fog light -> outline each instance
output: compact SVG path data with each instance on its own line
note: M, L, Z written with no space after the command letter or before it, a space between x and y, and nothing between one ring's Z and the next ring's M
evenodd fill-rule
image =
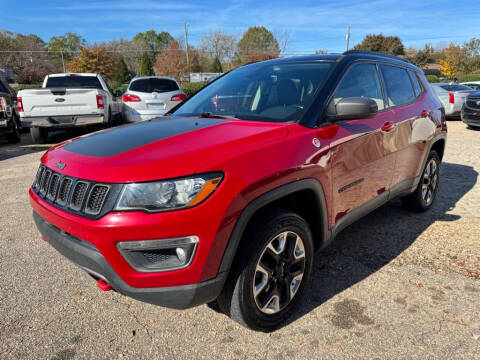
M181 263L185 263L186 258L186 254L184 249L182 248L176 248L176 253L178 258Z
M198 236L189 236L180 238L157 240L148 240L136 241L118 242L117 247L127 262L136 270L142 272L156 272L176 270L188 267L193 260L198 242Z

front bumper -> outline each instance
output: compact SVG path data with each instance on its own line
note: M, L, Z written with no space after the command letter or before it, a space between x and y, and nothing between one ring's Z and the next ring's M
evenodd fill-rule
M468 125L476 126L480 126L480 110L476 111L471 110L467 108L463 108L461 114L461 118L464 123Z
M80 115L58 116L32 117L21 117L20 119L23 127L42 127L63 128L79 126L84 126L98 124L103 124L105 120L104 114L89 114L87 115Z
M225 281L226 273L220 274L213 279L195 284L177 286L154 288L135 288L130 286L122 280L112 268L97 248L92 244L71 235L63 231L49 223L41 217L34 210L33 217L38 229L47 242L68 259L85 270L97 279L102 279L109 284L116 291L122 294L144 302L171 308L179 309L183 309L203 304L212 301L217 298L221 291Z

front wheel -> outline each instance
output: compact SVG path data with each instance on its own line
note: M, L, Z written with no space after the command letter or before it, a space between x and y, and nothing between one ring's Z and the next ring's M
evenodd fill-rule
M314 251L312 235L308 225L302 217L292 212L281 210L274 210L270 214L258 219L254 225L250 227L240 245L238 256L226 285L218 300L221 309L233 319L242 325L250 329L268 332L274 330L283 325L295 310L310 279Z
M426 164L421 176L420 181L415 191L411 194L402 198L402 203L407 209L418 212L424 212L430 208L435 200L438 188L440 175L440 159L436 151L432 150L429 154Z

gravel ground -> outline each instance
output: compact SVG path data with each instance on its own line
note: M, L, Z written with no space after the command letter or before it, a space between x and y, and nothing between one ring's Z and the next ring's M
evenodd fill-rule
M316 257L312 286L300 311L285 327L271 334L250 332L204 305L185 311L176 311L141 303L112 292L101 293L90 278L41 240L32 220L27 194L44 148L29 145L29 135L23 134L22 145L12 146L0 141L0 359L235 359L336 359L340 358L359 359L411 358L480 359L480 187L476 186L480 164L480 131L467 130L462 122L449 122L449 139L441 171L441 182L437 200L432 209L425 214L412 214L402 210L399 200L389 203L345 230L331 247ZM54 140L61 140L66 135L58 134Z

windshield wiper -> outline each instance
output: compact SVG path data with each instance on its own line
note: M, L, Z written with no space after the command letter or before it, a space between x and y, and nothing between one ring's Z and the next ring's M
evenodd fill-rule
M203 118L211 118L228 119L236 119L238 118L234 115L226 115L216 114L209 112L205 112L199 115L199 116Z

